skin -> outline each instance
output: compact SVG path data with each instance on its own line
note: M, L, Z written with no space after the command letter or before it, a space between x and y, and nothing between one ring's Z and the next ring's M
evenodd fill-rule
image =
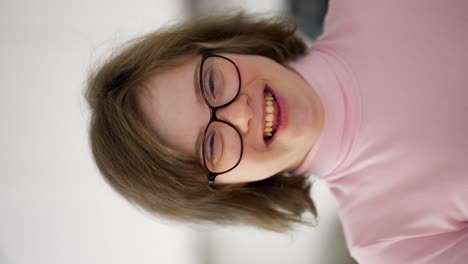
M239 69L241 77L241 84L240 93L236 100L231 104L217 111L217 117L233 124L241 133L245 145L241 162L235 169L227 173L217 176L215 184L220 185L258 181L272 176L277 173L294 170L301 164L317 140L323 128L324 120L324 112L322 103L314 90L301 76L291 69L268 58L254 55L226 54L219 54L229 58L235 62ZM197 56L176 67L151 77L143 83L137 98L137 102L144 116L163 143L176 150L188 152L200 158L200 153L195 153L195 143L198 131L205 128L209 120L209 109L198 91L195 78L195 71L202 57ZM287 117L286 126L270 145L266 144L263 138L264 119L263 115L264 89L267 83L277 96L282 98L286 106Z

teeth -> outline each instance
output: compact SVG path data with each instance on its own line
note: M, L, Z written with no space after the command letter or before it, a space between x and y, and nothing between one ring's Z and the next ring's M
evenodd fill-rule
M266 112L269 113L273 113L274 111L274 107L272 106L266 106Z
M265 94L265 112L267 113L265 117L265 126L264 135L269 136L271 137L272 135L273 128L272 128L274 117L274 111L273 102L274 98L271 93L270 94L269 92Z

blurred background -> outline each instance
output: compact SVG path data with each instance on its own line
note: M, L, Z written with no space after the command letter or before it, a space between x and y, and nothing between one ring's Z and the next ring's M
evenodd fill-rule
M284 1L278 0L242 1L173 0L169 1L79 0L42 0L1 0L0 5L0 89L1 145L0 196L0 264L125 263L217 264L244 263L315 263L332 264L355 263L348 253L337 213L337 206L326 185L322 182L316 183L312 191L320 216L318 228L301 227L293 234L282 235L245 227L202 227L168 222L136 209L121 198L105 183L94 164L89 148L87 134L89 113L82 95L88 70L94 62L106 57L112 48L132 38L190 16L207 14L222 10L237 8L268 14L292 14L299 17L302 32L311 44L321 31L323 18L327 9L327 1Z

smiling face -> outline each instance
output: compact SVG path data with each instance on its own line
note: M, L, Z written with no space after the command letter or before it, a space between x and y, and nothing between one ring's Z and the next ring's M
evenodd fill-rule
M314 90L294 71L266 57L253 55L220 54L231 60L237 65L241 78L239 94L231 104L217 110L216 118L229 122L240 132L243 142L243 152L241 161L233 170L216 177L215 184L243 183L265 179L277 173L294 170L300 165L316 141L323 127L324 119L323 106ZM202 142L196 139L204 132L210 118L210 111L201 93L198 83L201 55L175 68L153 76L143 83L143 88L139 91L137 100L144 117L158 136L162 143L176 150L191 153L202 162ZM228 73L233 71L226 70L226 80L237 80L237 76ZM273 128L272 138L264 131ZM237 147L226 144L223 151ZM273 95L268 97L268 91Z

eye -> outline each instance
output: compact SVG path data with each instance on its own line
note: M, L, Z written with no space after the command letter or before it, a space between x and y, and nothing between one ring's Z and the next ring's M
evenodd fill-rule
M210 73L209 83L209 87L210 91L214 98L216 98L215 88L215 84L212 77L212 74Z
M214 132L209 136L208 143L208 159L212 162L214 161L216 145L216 139L215 141L216 136L216 132Z
M207 75L205 78L205 82L204 87L205 85L205 91L207 91L209 96L212 98L216 99L216 83L215 79L216 79L215 75L212 70L209 70L206 75Z

